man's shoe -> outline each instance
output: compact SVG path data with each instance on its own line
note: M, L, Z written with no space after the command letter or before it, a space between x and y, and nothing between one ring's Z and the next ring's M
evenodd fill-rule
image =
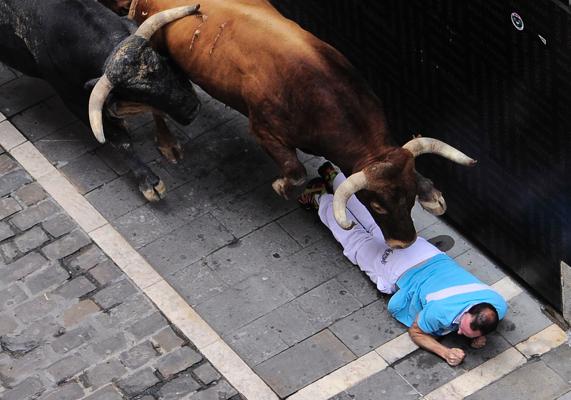
M329 193L333 193L333 179L338 175L338 171L328 160L318 168L318 173L324 181L326 185L327 190Z
M301 207L309 211L314 210L318 210L319 206L317 199L318 196L327 193L326 185L324 180L320 177L317 177L308 182L307 186L302 193L298 196L297 200Z

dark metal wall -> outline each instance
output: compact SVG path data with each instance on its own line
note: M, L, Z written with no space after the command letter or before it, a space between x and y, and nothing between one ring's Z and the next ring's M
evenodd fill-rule
M434 180L444 193L449 206L447 218L464 234L481 245L496 260L512 271L557 308L561 310L560 260L571 263L570 226L571 189L570 184L571 161L568 156L571 146L571 20L567 1L551 0L492 1L488 0L352 0L275 0L274 4L285 14L344 53L363 74L384 102L394 136L403 144L414 133L442 139L480 161L476 168L468 169L435 157L425 156L418 159L419 169ZM513 12L520 14L524 24L523 30L517 30L510 19Z

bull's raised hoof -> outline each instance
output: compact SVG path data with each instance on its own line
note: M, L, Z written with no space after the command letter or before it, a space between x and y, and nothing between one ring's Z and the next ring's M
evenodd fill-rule
M139 189L143 195L148 201L153 202L158 202L166 196L166 186L163 181L156 177L153 177L159 180L154 184L146 180L140 183L139 184Z
M289 199L294 187L303 186L306 180L305 177L295 180L288 178L278 178L272 183L272 187L275 192L280 196L287 200Z

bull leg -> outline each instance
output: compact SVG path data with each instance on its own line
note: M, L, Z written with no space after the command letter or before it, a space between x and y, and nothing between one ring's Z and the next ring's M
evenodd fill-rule
M176 164L183 159L183 154L182 147L175 136L170 131L163 117L153 112L153 116L157 129L157 133L156 137L157 147L160 153L172 164Z
M417 186L417 192L418 200L423 209L433 215L438 216L443 214L446 210L446 203L440 191L434 187L433 182L419 173L415 171Z
M112 129L107 129L109 140L112 146L118 150L124 155L127 166L133 173L138 183L139 189L145 198L149 201L156 202L165 197L166 193L166 187L161 179L147 166L143 163L134 151L128 132L122 120L106 118L107 126Z
M280 168L282 177L277 179L272 183L272 187L276 193L287 200L294 186L300 186L304 184L306 179L306 170L297 157L295 149L289 148L274 140L264 140L261 144L264 149L274 160Z

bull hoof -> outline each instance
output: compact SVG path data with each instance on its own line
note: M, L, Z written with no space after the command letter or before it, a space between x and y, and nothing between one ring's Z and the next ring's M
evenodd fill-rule
M277 194L287 200L288 196L289 186L286 178L278 178L280 179L276 179L272 184L272 187Z
M141 192L146 199L151 202L158 202L166 196L166 187L163 181L159 180L158 184L152 187L143 188L145 187L140 187Z
M166 146L158 146L159 151L167 161L173 164L177 164L178 162L183 160L183 150L181 145L177 142Z

